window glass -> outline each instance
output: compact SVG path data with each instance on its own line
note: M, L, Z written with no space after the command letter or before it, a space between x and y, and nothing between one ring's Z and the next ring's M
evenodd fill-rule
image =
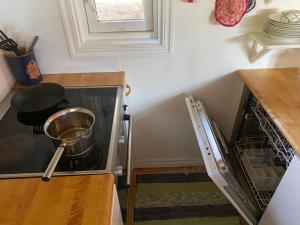
M97 16L98 21L114 21L135 20L144 20L145 15L144 14L144 7L143 0L96 0Z

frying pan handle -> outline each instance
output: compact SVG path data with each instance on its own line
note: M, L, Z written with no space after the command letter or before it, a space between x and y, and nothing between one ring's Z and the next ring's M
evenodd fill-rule
M59 109L60 110L67 108L68 108L70 103L69 102L66 98L64 98L58 103L57 103L55 107Z
M43 181L49 181L56 167L58 162L62 155L66 146L65 142L64 144L63 142L57 149L50 162L42 178Z

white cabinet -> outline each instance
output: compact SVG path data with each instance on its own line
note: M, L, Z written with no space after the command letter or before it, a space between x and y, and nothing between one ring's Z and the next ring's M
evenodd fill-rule
M117 193L116 187L114 184L113 198L112 207L111 224L112 225L123 225L122 215L121 214L121 210Z
M261 219L259 225L295 225L300 224L300 215L299 211L300 207L300 172L299 174L300 168L300 161L298 157L299 156L295 156L292 161L274 195L271 201Z

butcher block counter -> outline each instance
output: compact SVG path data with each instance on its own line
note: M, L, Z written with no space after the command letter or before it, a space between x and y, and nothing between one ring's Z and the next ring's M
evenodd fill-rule
M39 178L9 179L0 180L0 224L3 225L107 225L111 224L112 204L113 200L114 180L113 175L107 174L105 175L67 176L65 177L54 177L48 182L44 182Z
M119 72L107 72L85 73L73 73L51 74L43 74L43 79L41 83L57 83L65 87L94 87L117 86L124 86L125 84L125 72L121 71ZM23 87L22 85L18 84L17 84L13 87L16 89Z
M300 73L298 68L281 68L279 69L261 69L239 70L238 72L240 76L252 93L257 99L274 122L291 145L298 156L300 156Z

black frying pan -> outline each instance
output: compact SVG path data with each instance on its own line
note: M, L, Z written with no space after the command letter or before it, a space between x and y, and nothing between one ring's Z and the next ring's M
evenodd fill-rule
M11 100L11 104L12 108L19 112L28 113L34 113L43 111L53 107L63 101L64 97L65 91L64 87L58 84L52 83L42 83L24 89L16 93Z

